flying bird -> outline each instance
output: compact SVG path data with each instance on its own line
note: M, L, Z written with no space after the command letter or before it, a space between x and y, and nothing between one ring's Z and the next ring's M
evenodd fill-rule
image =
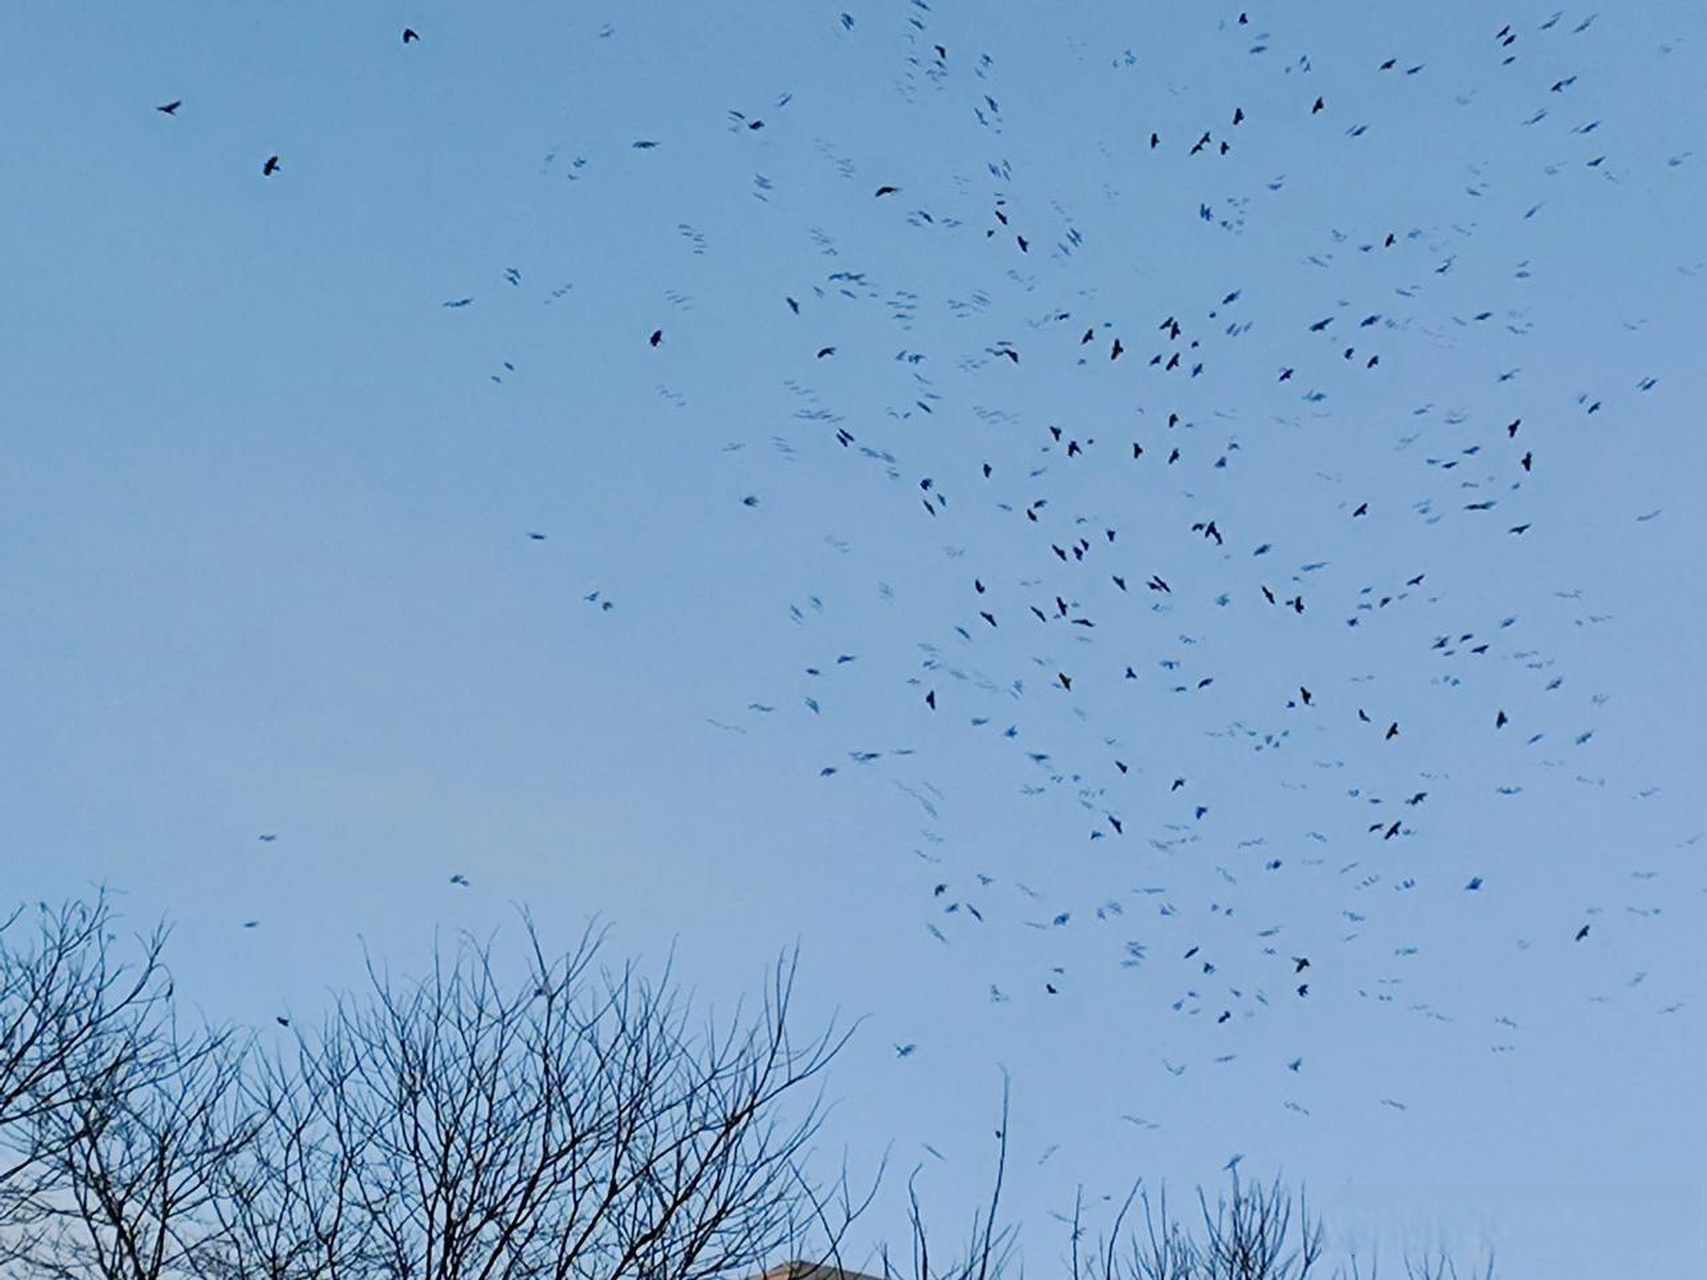
M263 166L263 176L270 176L280 169L280 160L278 155L272 155L265 162Z
M406 45L413 41L418 42L421 37L413 28L405 27L402 33L402 42Z
M156 111L169 116L175 115L182 104L182 100L176 100L156 107Z

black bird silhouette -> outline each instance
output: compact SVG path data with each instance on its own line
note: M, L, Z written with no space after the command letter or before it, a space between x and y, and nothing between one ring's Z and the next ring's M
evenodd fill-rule
M264 176L270 176L280 168L280 163L278 155L272 155L265 161L262 172Z
M1064 690L1070 691L1072 686L1071 678L1064 673L1058 673L1058 678Z
M1303 972L1303 970L1310 967L1310 962L1307 957L1294 957L1293 959L1295 966L1295 974Z
M1390 740L1399 735L1399 726L1397 722L1392 722L1386 732L1385 736L1385 740Z
M1242 108L1235 108L1232 122L1235 126L1241 123L1245 117Z
M1159 144L1159 134L1153 131L1150 136L1150 148L1155 149Z
M934 690L932 690L927 693L925 700L928 707L934 711L936 708L936 700Z
M900 189L890 185L883 185L876 190L875 196L880 197L896 193Z
M1582 941L1588 936L1590 929L1589 924L1584 924L1577 932L1575 936L1575 941Z
M419 41L421 37L413 28L405 27L402 33L402 43L407 44L413 41Z
M276 1016L275 1021L282 1027L289 1027L290 1023L288 1018L283 1016Z
M656 329L651 334L649 338L649 342L652 347L657 347L661 345L663 336L661 329Z
M156 111L170 116L175 115L182 103L182 99L173 101L156 107Z
M826 346L818 350L816 354L816 358L821 359L834 355L836 351L835 346Z
M1311 110L1312 115L1324 110L1325 105L1323 97L1317 96Z

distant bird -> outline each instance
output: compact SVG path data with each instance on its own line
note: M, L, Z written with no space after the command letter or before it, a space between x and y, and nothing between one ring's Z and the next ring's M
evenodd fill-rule
M405 27L402 33L402 42L406 45L413 41L418 42L421 37L413 28Z
M290 1022L288 1018L283 1016L276 1016L275 1021L282 1027L290 1027Z
M1390 740L1399 735L1399 726L1397 722L1392 722L1385 734L1385 740Z
M460 873L450 876L450 884L457 885L463 887L469 887L470 883L466 876Z
M1308 957L1294 957L1293 959L1295 966L1295 974L1300 973L1311 966Z
M176 100L156 107L156 111L169 116L175 115L182 104L182 100Z
M832 356L837 352L835 346L826 346L817 350L816 355L817 360Z
M662 329L656 329L649 335L649 342L651 346L655 348L661 345L663 338Z
M1466 891L1474 891L1478 890L1482 887L1483 881L1481 877L1477 876L1471 878L1464 887Z
M1575 935L1575 941L1579 942L1586 939L1590 931L1590 926L1584 923Z
M1496 728L1502 728L1510 721L1503 709L1498 711L1496 718Z
M257 928L260 922L257 920L248 920L243 923L242 927L246 929L253 929Z
M270 176L280 169L280 160L278 155L272 155L265 161L262 172L264 176Z
M277 840L277 836L273 833L263 833L258 836L258 840L263 843L271 843Z
M1325 106L1323 97L1317 96L1311 110L1311 114L1315 114L1324 110Z
M548 535L534 531L529 531L527 536L530 540L537 541L545 541Z
M934 711L936 708L936 699L934 689L927 693L925 700L928 707Z
M878 188L875 193L876 198L897 193L899 188L889 185L883 185Z
M917 1046L913 1043L895 1045L896 1058L906 1058L915 1052Z

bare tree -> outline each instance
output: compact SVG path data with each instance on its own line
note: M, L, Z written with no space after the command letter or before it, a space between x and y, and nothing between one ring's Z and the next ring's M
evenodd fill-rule
M1302 1192L1293 1193L1278 1176L1267 1184L1242 1180L1234 1169L1229 1190L1213 1202L1199 1189L1197 1229L1171 1211L1165 1187L1153 1196L1137 1183L1115 1212L1110 1226L1093 1243L1089 1237L1082 1194L1075 1197L1071 1215L1059 1215L1070 1231L1065 1269L1071 1280L1311 1280L1379 1280L1374 1266L1364 1270L1355 1255L1330 1265L1323 1221L1311 1211ZM934 1255L914 1179L908 1185L910 1256L898 1263L886 1249L880 1253L883 1280L994 1280L1008 1270L1019 1254L1018 1230L999 1221L1010 1113L1008 1083L1004 1080L998 1154L990 1201L975 1219L968 1237L945 1259ZM1494 1280L1491 1258L1480 1273L1460 1272L1445 1255L1401 1259L1405 1280Z
M104 890L91 901L71 901L56 908L40 903L30 932L22 907L0 922L0 1263L33 1238L40 1227L43 1179L77 1129L65 1118L125 1089L142 1088L172 1068L150 1051L169 1012L171 982L160 960L167 933L161 928L139 939L129 960L116 952L115 917Z
M564 957L549 956L529 922L527 963L506 978L488 946L465 938L420 981L398 982L370 963L367 993L342 998L318 1032L300 1035L293 1059L272 1061L257 1088L258 1109L270 1118L258 1142L231 1170L231 1189L219 1200L225 1228L222 1274L283 1280L349 1276L418 1280L579 1280L583 1277L689 1280L745 1274L809 1247L828 1258L860 1207L843 1183L819 1186L806 1160L822 1117L821 1097L808 1088L846 1040L833 1030L797 1044L786 1026L796 961L778 963L760 1009L719 1022L697 1019L668 969L652 983L631 967L599 968L601 936L591 931Z
M223 1231L216 1205L226 1170L253 1140L262 1120L241 1088L246 1054L230 1032L220 1029L181 1030L174 1019L153 1028L154 1039L135 1043L133 1056L115 1063L100 1085L37 1119L32 1213L34 1228L16 1260L20 1274L51 1280L154 1280L199 1274L204 1258L219 1250Z
M879 1251L883 1280L994 1280L1006 1270L1016 1245L1017 1233L1012 1226L997 1227L1005 1178L1010 1114L1010 1082L1004 1071L1000 1123L996 1133L998 1150L989 1203L974 1216L968 1240L944 1260L940 1254L934 1262L931 1255L931 1237L917 1191L917 1169L908 1182L909 1255L904 1266L898 1266L886 1246Z

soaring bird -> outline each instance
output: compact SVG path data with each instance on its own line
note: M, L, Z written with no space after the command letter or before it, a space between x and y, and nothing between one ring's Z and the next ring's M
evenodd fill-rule
M655 329L649 337L649 342L651 346L655 348L661 345L663 335L661 329Z
M263 176L270 176L280 168L280 163L278 155L272 155L265 162L263 168Z
M878 197L897 193L899 188L889 185L882 185L875 191L875 196Z
M419 41L421 37L413 28L405 27L402 33L402 40L405 45L413 41Z
M170 116L175 115L182 103L182 99L173 101L156 107L156 111Z
M1577 932L1575 936L1575 941L1582 941L1588 936L1590 929L1589 924L1584 924Z

